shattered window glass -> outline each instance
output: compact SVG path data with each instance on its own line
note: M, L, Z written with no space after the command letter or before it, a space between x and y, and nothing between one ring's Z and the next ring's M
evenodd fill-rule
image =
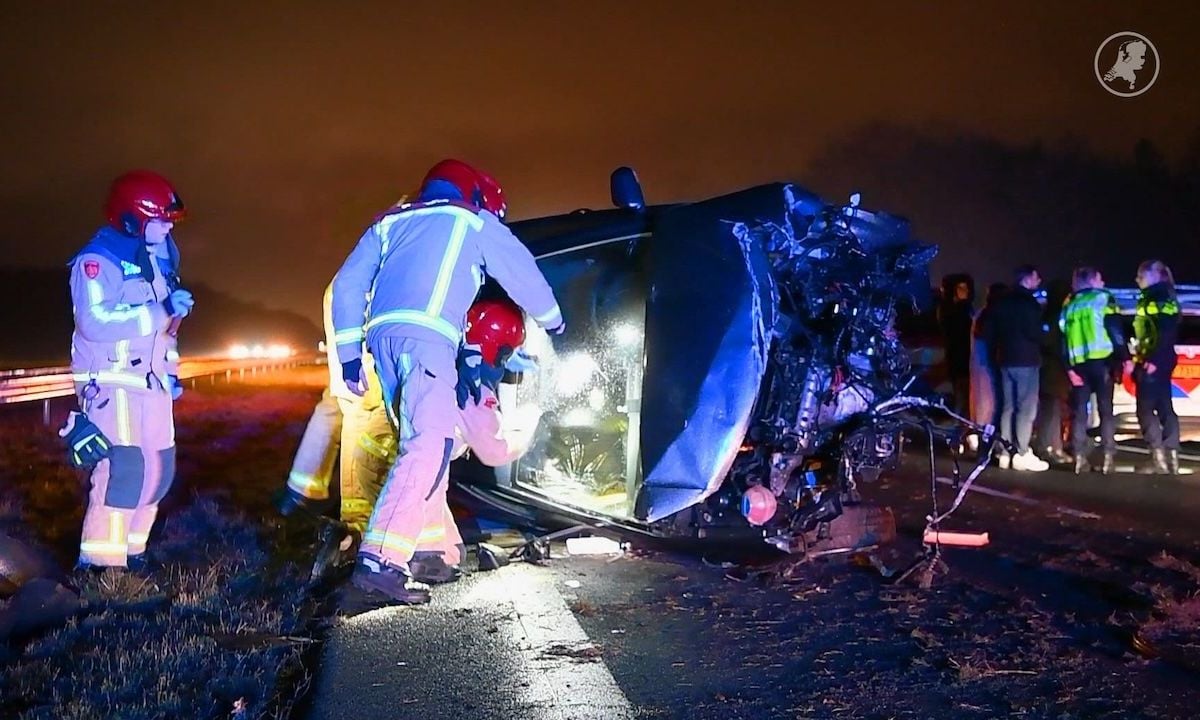
M630 517L640 477L639 446L641 392L644 362L646 285L637 240L622 240L584 248L543 259L539 263L560 302L569 328L563 337L551 339L534 325L529 328L526 350L538 358L541 370L527 376L517 388L517 406L536 403L543 416L531 448L513 467L512 482L561 503L620 517Z

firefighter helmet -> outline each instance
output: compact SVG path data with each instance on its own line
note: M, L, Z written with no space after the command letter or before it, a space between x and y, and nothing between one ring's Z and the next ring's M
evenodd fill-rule
M461 161L448 159L438 163L429 170L421 185L421 200L446 199L458 199L488 211L504 220L507 208L503 190L493 177ZM456 193L458 197L449 197Z
M468 311L465 333L466 344L478 346L485 362L495 367L502 366L508 359L525 341L525 329L523 313L514 303L508 300L481 300L474 303Z
M125 234L136 237L143 237L146 223L153 218L177 223L186 216L185 206L169 181L156 173L145 170L136 170L118 177L112 184L106 206L107 217L112 226Z

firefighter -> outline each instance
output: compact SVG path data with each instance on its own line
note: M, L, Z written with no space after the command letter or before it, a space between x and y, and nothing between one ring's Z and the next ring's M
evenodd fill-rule
M1135 357L1126 364L1126 372L1131 374L1136 385L1137 416L1143 436L1151 450L1151 462L1137 470L1144 474L1178 474L1180 470L1179 458L1180 438L1179 420L1173 405L1171 377L1177 362L1176 350L1180 321L1180 310L1171 269L1160 260L1148 260L1139 265L1136 281L1141 290L1134 319Z
M459 412L452 461L470 452L484 465L496 467L512 463L529 448L540 414L536 406L528 405L503 416L498 398L500 382L506 372L523 373L536 369L536 363L517 350L525 341L524 319L519 308L505 300L477 301L468 312L464 346L459 351L457 397ZM440 513L433 513L422 529L410 565L411 576L421 583L442 583L457 578L464 545L447 504ZM378 497L384 476L396 455L396 433L383 409L372 413L364 433L353 448L342 450L356 478L356 490L372 502ZM313 579L322 579L353 559L369 517L356 505L343 503L341 523L328 523L322 528L317 559L314 564Z
M314 409L294 458L284 491L276 498L277 507L285 517L299 509L311 515L320 516L326 512L335 463L339 465L339 482L341 513L368 516L374 503L364 495L350 462L350 455L366 429L372 412L381 407L381 396L377 384L361 398L351 392L342 377L342 369L338 359L332 320L333 283L326 288L323 298L323 318L329 374L329 383ZM369 374L372 366L370 355L363 355L364 366Z
M194 304L191 294L182 288L170 289L154 256L156 247L169 242L172 226L185 217L185 207L168 180L150 171L135 171L119 177L111 187L107 205L108 225L101 228L69 264L75 328L72 340L72 372L83 418L93 423L111 446L92 471L90 492L82 530L79 565L83 567L138 567L144 565L146 545L161 501L172 484L176 465L170 371L168 330L173 320L188 316Z
M1100 422L1103 453L1102 474L1110 474L1114 471L1115 449L1115 422L1113 412L1113 394L1115 381L1119 380L1122 365L1127 356L1118 307L1114 296L1105 289L1102 274L1094 268L1080 267L1074 271L1072 283L1073 292L1066 301L1060 316L1059 325L1063 335L1064 357L1071 386L1072 420L1072 437L1075 473L1080 474L1091 469L1088 457L1089 438L1087 433L1089 417L1088 406L1091 397L1095 394Z
M353 581L362 589L379 591L402 603L421 603L429 600L429 587L412 580L409 567L422 529L445 506L445 475L451 457L458 414L455 405L456 357L466 314L487 275L493 277L539 325L557 335L566 330L559 305L530 253L501 222L507 209L501 189L491 177L459 161L446 160L433 167L423 181L417 202L389 209L368 228L335 277L333 314L338 353L347 385L359 396L368 388L361 361L363 339L374 357L387 411L399 434L400 452L390 471L363 538Z

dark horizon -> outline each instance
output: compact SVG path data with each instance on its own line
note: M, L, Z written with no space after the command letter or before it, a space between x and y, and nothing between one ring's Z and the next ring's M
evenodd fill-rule
M964 138L1007 145L1016 156L1033 145L1079 148L1100 163L1132 162L1139 140L1153 144L1166 167L1179 172L1200 157L1200 59L1191 39L1200 8L1083 2L1019 7L1002 2L905 8L873 1L842 8L751 7L732 12L725 3L652 4L634 9L521 5L483 15L471 7L399 12L389 5L334 8L323 4L266 2L252 6L156 7L27 6L12 11L0 35L5 76L0 134L10 139L0 183L0 211L8 218L32 218L4 233L2 265L50 267L64 263L97 227L110 178L131 167L155 168L175 181L192 214L178 230L185 276L247 300L317 318L320 292L373 214L415 186L427 166L444 156L460 156L493 172L505 185L515 219L608 205L607 174L619 164L637 168L651 203L697 199L764 182L793 179L835 200L849 182L868 188L867 205L912 218L916 234L944 245L944 270L996 271L994 259L982 268L958 267L974 246L953 230L963 220L943 215L935 203L904 202L908 184L883 167L893 150L868 147L864 127L906 128L942 148ZM1105 37L1129 29L1150 37L1162 58L1161 75L1146 95L1122 100L1105 92L1094 76L1093 56ZM1045 253L1045 242L1010 230L990 237L1017 257ZM846 143L858 143L853 178L833 177L828 158L846 154ZM1121 248L1097 246L1097 264L1116 261Z

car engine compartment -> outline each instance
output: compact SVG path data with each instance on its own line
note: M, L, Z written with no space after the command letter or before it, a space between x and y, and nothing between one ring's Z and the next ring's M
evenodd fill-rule
M763 531L766 541L789 553L806 552L839 534L834 523L853 507L857 524L864 522L859 483L872 482L898 465L904 429L918 427L932 442L975 431L993 441L991 429L978 427L950 413L936 396L914 392L919 383L895 326L901 312L918 310L929 298L929 265L938 249L911 238L906 220L862 208L858 193L845 205L828 205L789 186L785 192L789 208L783 222L733 223L731 231L743 245L764 248L771 265L772 294L778 302L766 370L750 424L724 483L689 519L697 527L736 524L741 520ZM888 512L877 511L874 522L877 539L886 540Z

